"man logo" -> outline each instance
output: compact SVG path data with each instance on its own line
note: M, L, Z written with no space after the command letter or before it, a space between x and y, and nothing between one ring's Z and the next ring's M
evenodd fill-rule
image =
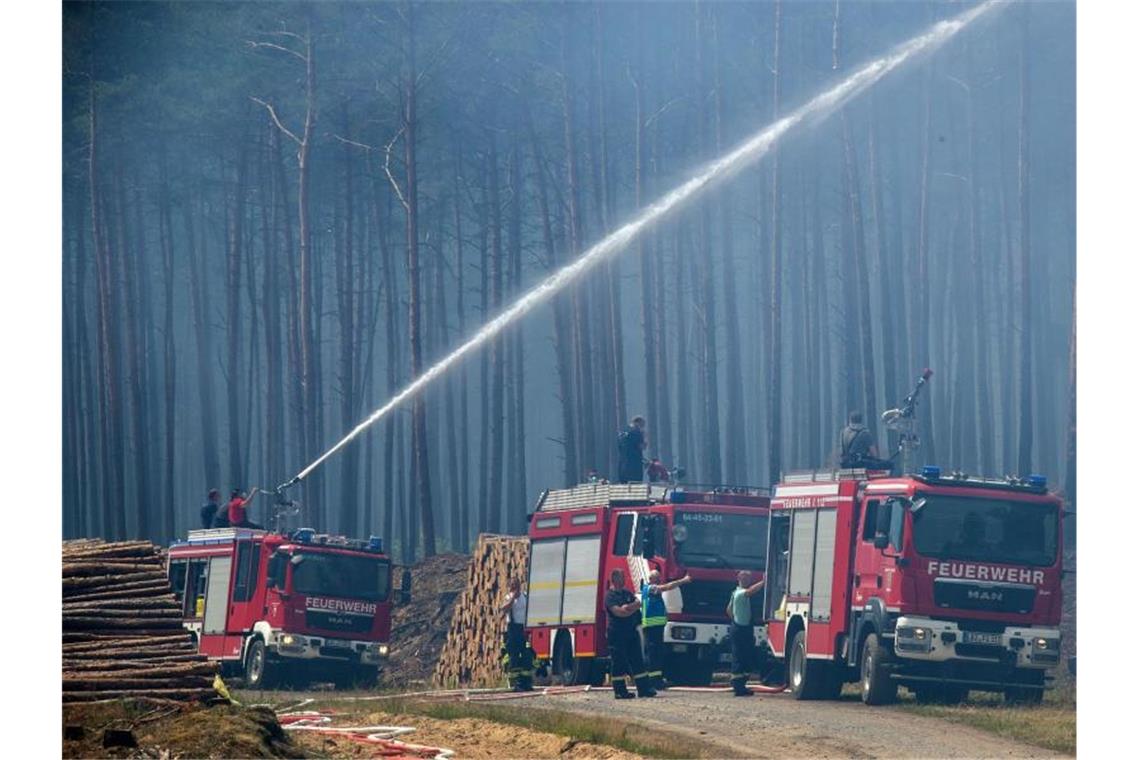
M989 591L976 589L967 591L967 598L973 600L995 602L1001 602L1003 599L1003 592L994 590Z

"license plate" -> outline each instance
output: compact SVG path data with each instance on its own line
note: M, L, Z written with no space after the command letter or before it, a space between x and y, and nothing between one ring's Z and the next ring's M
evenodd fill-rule
M331 648L340 648L347 649L351 648L351 643L347 641L332 639L325 639L325 646Z
M1002 641L1001 634L994 633L972 632L964 632L963 637L964 643L972 644L995 645L1001 645Z

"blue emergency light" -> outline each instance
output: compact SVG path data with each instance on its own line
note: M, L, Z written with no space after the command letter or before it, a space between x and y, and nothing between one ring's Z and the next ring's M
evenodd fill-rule
M939 479L941 475L941 470L939 466L924 465L921 472L922 477L928 479Z
M1046 476L1038 474L1031 474L1027 477L1026 481L1030 487L1045 489L1047 485L1047 480Z
M315 529L311 528L301 528L294 531L292 539L300 543L310 543L313 539L315 535Z
M683 488L674 488L670 494L670 502L674 504L679 504L686 503L687 499L687 495Z
M382 537L373 535L369 538L368 547L369 551L382 552Z

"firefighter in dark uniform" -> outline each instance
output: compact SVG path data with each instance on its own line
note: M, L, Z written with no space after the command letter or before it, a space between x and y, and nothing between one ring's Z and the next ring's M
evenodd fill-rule
M611 663L611 677L615 699L629 699L635 696L628 691L626 677L631 675L636 685L637 697L655 697L657 692L650 686L648 674L645 670L637 628L641 604L630 590L625 587L624 572L620 569L613 569L610 578L610 585L605 597L605 604L607 615L607 642Z
M647 441L645 431L645 418L636 415L631 421L627 429L621 432L618 437L618 477L616 482L623 483L642 482L644 478L644 469L645 465L644 452L647 446Z
M524 628L527 608L527 594L522 591L520 582L516 579L510 579L508 587L508 593L499 609L507 618L504 647L507 662L508 680L515 691L533 691L533 677L534 673L533 652L527 657L528 645L526 641Z
M656 568L650 571L647 581L641 584L642 635L644 639L647 670L653 688L659 690L665 688L662 669L664 646L663 639L667 616L666 606L662 594L679 586L691 582L690 576L686 575L682 578L664 584L660 583L660 573Z
M839 466L843 468L863 468L879 470L892 468L893 464L890 460L881 459L872 432L864 425L862 412L852 411L849 415L849 422L840 432L840 447Z
M725 611L732 620L731 642L732 650L732 677L731 682L734 696L749 696L754 693L745 686L750 667L754 659L755 643L752 621L751 598L764 587L764 579L750 585L751 575L748 571L740 571L738 575L738 586L733 592Z

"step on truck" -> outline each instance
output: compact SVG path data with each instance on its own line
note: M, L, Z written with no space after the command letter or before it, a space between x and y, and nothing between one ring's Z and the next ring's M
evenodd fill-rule
M182 605L184 627L191 631L200 652L221 663L225 673L241 673L248 688L268 688L280 685L303 685L310 681L334 682L338 687L375 685L380 665L387 659L391 616L391 564L376 536L367 541L317 534L311 529L300 529L286 535L254 529L222 528L190 531L187 541L171 544L167 557L168 574L176 597ZM404 587L400 597L406 600L408 589Z
M863 702L877 705L895 700L900 686L910 689L920 701L957 702L971 690L1002 692L1007 701L1040 702L1060 654L1062 503L1047 490L1044 477L985 479L927 466L920 474L892 477L889 473L863 470L820 471L788 475L776 487L772 496L765 605L771 649L786 663L789 687L797 699L837 698L844 682L860 682Z
M697 488L640 483L628 484L587 483L573 488L544 491L529 519L530 551L526 634L537 657L562 684L602 684L609 665L605 639L606 616L603 602L612 569L623 569L628 587L636 595L651 569L659 569L663 583L690 574L692 582L664 593L668 621L664 633L665 652L664 675L673 684L708 685L717 664L729 660L731 623L724 612L740 570L752 571L758 580L763 575L769 499L755 488ZM756 603L754 620L757 645L764 646L761 606Z

